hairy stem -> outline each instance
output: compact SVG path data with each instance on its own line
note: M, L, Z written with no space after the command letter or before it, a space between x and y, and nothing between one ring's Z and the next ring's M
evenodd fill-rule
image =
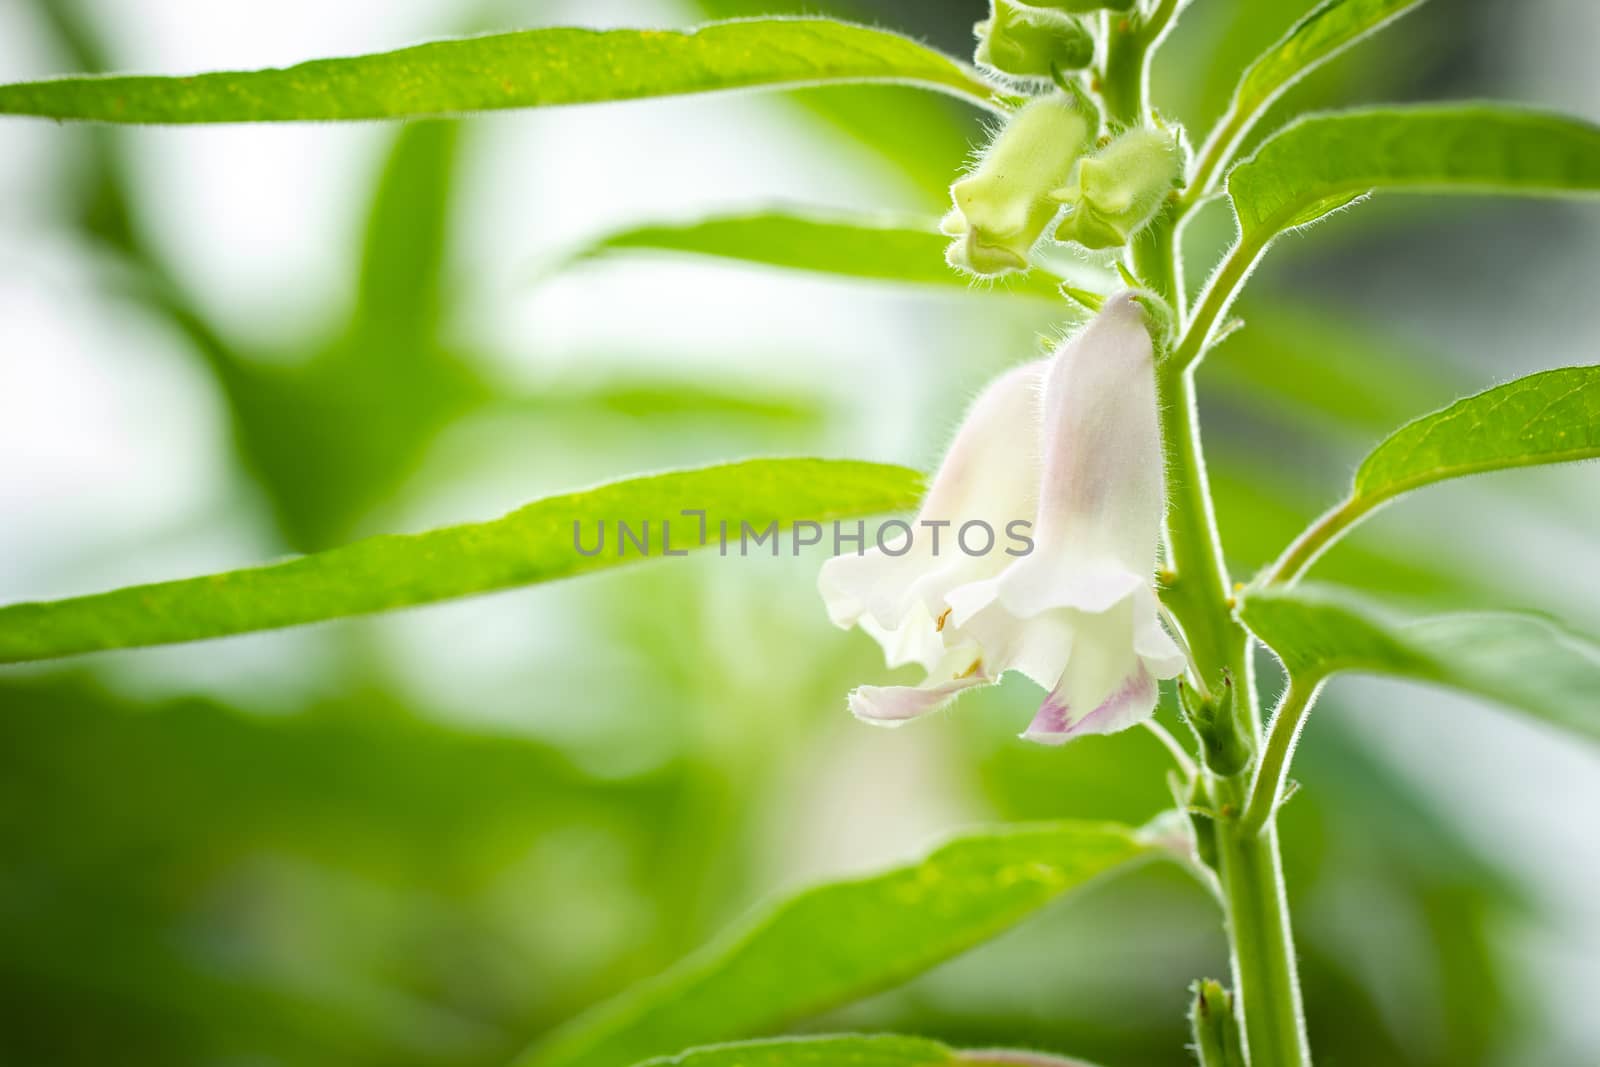
M1259 833L1275 816L1284 794L1290 760L1306 718L1315 699L1319 683L1298 682L1293 679L1283 695L1273 718L1264 747L1256 761L1253 783L1239 823L1242 833Z
M1325 513L1311 526L1305 530L1263 574L1258 580L1262 584L1291 583L1300 577L1334 541L1376 506L1373 502L1360 502L1351 498Z
M1239 818L1247 800L1248 772L1210 782L1217 812L1218 871L1224 900L1233 969L1235 1004L1245 1041L1247 1061L1259 1067L1301 1067L1310 1062L1283 884L1274 810L1268 811L1261 826L1246 830ZM1252 681L1249 636L1232 615L1232 602L1207 480L1196 409L1193 373L1204 347L1197 341L1194 358L1182 359L1182 344L1161 366L1163 442L1167 451L1170 506L1166 526L1167 562L1171 575L1163 598L1183 626L1199 670L1213 677L1228 669L1237 681L1234 712L1253 752L1261 752L1259 705ZM1209 335L1201 319L1208 305L1205 300L1185 327L1185 338Z
M1236 1003L1245 1040L1247 1062L1256 1067L1301 1067L1310 1061L1283 879L1275 818L1269 818L1259 831L1249 830L1228 811L1236 812L1243 797L1243 778L1217 781L1217 797L1223 817L1216 822L1218 868L1225 908Z
M1130 126L1143 122L1146 116L1148 89L1148 57L1171 26L1182 0L1160 0L1154 10L1142 17L1132 12L1106 11L1105 18L1106 57L1098 88L1109 118L1115 124Z
M1129 247L1128 260L1135 274L1169 303L1177 316L1178 341L1157 372L1170 501L1165 530L1167 581L1162 599L1183 630L1195 668L1205 680L1220 680L1227 671L1235 681L1234 716L1253 757L1262 749L1259 709L1253 680L1250 637L1233 615L1230 584L1218 536L1199 432L1193 371L1217 336L1224 315L1266 245L1240 240L1213 276L1192 315L1187 312L1179 262L1181 221L1189 205L1178 201ZM1244 1060L1255 1067L1304 1067L1310 1063L1279 855L1275 810L1269 809L1260 827L1248 828L1239 820L1249 795L1249 770L1228 777L1205 772L1216 817L1217 868L1224 904L1235 988L1233 1002L1244 1040ZM1162 0L1146 18L1107 13L1107 52L1099 88L1112 124L1131 125L1147 120L1148 58L1181 6L1179 0Z
M1264 251L1266 245L1259 241L1247 241L1241 238L1231 249L1213 274L1199 297L1192 318L1188 321L1173 353L1173 361L1183 368L1192 367L1218 339L1223 318Z

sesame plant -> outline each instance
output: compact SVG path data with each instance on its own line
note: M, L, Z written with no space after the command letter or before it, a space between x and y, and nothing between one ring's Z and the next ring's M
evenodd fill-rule
M1212 129L1184 130L1151 97L1151 71L1188 3L1172 0L990 0L969 63L886 29L821 18L746 18L679 31L548 28L434 41L392 52L309 61L290 68L188 75L78 75L0 86L0 114L70 123L163 124L400 120L710 92L879 83L954 97L986 119L969 171L950 175L949 213L925 225L790 210L641 228L606 237L603 248L691 252L850 276L1054 299L1064 338L1045 359L1027 351L977 396L934 475L857 458L755 458L634 477L535 501L494 521L361 540L258 567L0 608L0 665L194 641L391 610L577 576L687 549L728 551L728 529L819 545L824 523L856 531L821 567L815 626L858 627L882 645L887 668L840 700L864 723L899 726L1014 672L1040 686L1039 710L1017 744L1097 744L1096 735L1149 728L1172 750L1171 811L1144 827L1072 820L980 828L876 876L817 886L769 906L723 939L532 1044L519 1067L622 1067L650 1061L696 1067L932 1067L939 1064L1075 1064L1052 1052L958 1048L912 1035L774 1036L917 975L997 935L1078 887L1144 861L1179 863L1213 893L1230 951L1228 974L1172 976L1191 985L1192 1054L1203 1067L1292 1067L1312 1062L1278 840L1298 737L1326 682L1349 671L1402 677L1483 697L1585 740L1600 738L1600 646L1543 616L1485 612L1415 617L1307 577L1323 553L1372 512L1439 482L1484 472L1600 457L1600 365L1556 368L1497 385L1398 427L1369 451L1344 495L1257 575L1229 575L1206 469L1195 372L1224 336L1250 326L1230 315L1253 270L1279 239L1387 193L1583 197L1600 193L1600 128L1576 119L1487 102L1308 113L1270 127L1271 106L1301 77L1420 5L1421 0L1324 0L1239 74L1231 104ZM1216 200L1232 209L1235 238L1196 289L1184 282L1184 225ZM1182 715L1175 734L1153 720L1164 691ZM1263 649L1282 667L1268 695L1255 667ZM920 666L917 684L889 685L888 667ZM861 519L910 514L873 535Z

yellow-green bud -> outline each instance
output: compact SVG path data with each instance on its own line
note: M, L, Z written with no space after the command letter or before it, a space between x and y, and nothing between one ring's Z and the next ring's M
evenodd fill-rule
M979 41L975 55L976 62L1008 75L1032 78L1050 78L1055 70L1079 70L1092 63L1095 51L1094 37L1082 23L1063 14L1026 5L1015 0L992 0L991 17L974 26Z
M975 170L951 186L953 207L941 223L941 231L954 238L945 255L951 265L983 276L1027 269L1029 253L1060 208L1049 194L1067 179L1096 132L1088 119L1066 95L1058 92L1033 100L1014 113L992 141Z
M1136 128L1122 135L1094 156L1082 159L1071 182L1052 193L1052 200L1069 205L1069 213L1055 233L1056 240L1074 242L1092 250L1121 246L1155 217L1180 179L1182 160L1178 143L1171 133L1149 128Z

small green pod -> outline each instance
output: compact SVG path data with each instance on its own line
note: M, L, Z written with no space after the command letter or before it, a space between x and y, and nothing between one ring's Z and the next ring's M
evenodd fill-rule
M1013 0L992 0L991 17L975 25L978 42L975 58L977 63L1007 75L1029 78L1051 78L1055 72L1083 69L1093 63L1096 42L1089 29L1078 20L1056 12L1029 6Z
M1135 128L1122 135L1098 153L1081 161L1071 182L1051 194L1053 199L1068 206L1069 212L1055 234L1057 240L1076 243L1093 250L1122 246L1156 216L1181 178L1182 156L1175 136L1165 131L1149 128Z
M1090 120L1065 93L1053 92L1023 105L996 135L973 172L951 186L952 208L941 223L942 231L953 239L945 258L954 266L982 276L1027 269L1030 251L1058 213L1059 205L1050 198L1051 191L1070 176L1072 169L1091 142L1095 130Z

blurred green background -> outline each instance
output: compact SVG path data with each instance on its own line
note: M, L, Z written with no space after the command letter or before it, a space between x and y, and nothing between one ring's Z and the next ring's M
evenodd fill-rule
M817 561L692 559L378 619L0 672L0 1063L483 1066L693 948L750 906L790 887L911 856L944 831L978 821L1071 815L1143 821L1166 805L1163 752L1142 730L1047 751L1014 740L1039 694L1012 683L892 735L850 721L843 692L885 674L871 641L831 630L811 586ZM830 454L932 465L968 397L993 372L1033 353L1062 310L1030 299L844 282L663 256L560 267L571 248L621 225L785 202L933 214L981 131L973 114L946 99L889 88L724 96L420 124L107 131L11 121L0 126L0 600L49 597L245 564L363 536L493 515L552 490L643 470L750 454ZM1309 727L1284 828L1313 1042L1324 1065L1572 1065L1600 1062L1595 756L1489 708L1407 686L1340 680ZM1384 200L1347 213L1274 251L1241 311L1249 322L1201 371L1214 481L1232 565L1248 576L1331 499L1364 449L1406 418L1530 369L1595 360L1600 215L1589 205ZM1036 1044L1124 1067L1184 1064L1186 982L1226 971L1215 909L1176 871L1153 869L1101 885L904 988L810 1025L915 1031L973 1044ZM979 2L458 4L435 0L228 5L189 0L10 0L0 8L0 80L92 69L193 70L389 48L441 33L554 23L687 25L703 17L791 10L842 12L966 52ZM1596 471L1583 468L1487 477L1391 508L1320 564L1320 573L1413 605L1546 609L1600 631ZM1589 57L1600 14L1587 0L1439 0L1295 90L1279 112L1360 100L1503 96L1600 118L1600 77ZM1271 0L1197 0L1158 61L1157 103L1200 135L1244 64L1306 6ZM1229 231L1220 206L1190 230L1191 267L1201 272Z

